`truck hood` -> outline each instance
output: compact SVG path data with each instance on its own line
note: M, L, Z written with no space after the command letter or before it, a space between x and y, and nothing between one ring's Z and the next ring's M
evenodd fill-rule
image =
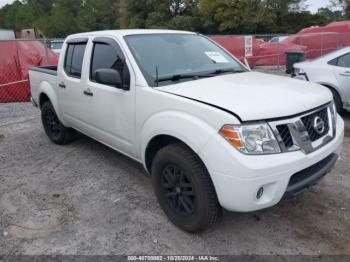
M317 84L285 77L255 72L245 72L247 73L228 74L215 77L185 82L168 86L156 87L157 90L166 92L202 102L218 107L222 108L239 116L242 121L246 121L270 119L290 116L310 110L327 103L332 100L332 95L328 89Z

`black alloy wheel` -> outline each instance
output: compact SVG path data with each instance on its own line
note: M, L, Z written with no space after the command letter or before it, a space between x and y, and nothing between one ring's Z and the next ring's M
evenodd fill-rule
M213 183L209 174L205 166L199 157L188 147L182 143L173 143L162 148L157 152L155 157L152 162L151 172L153 185L157 199L161 207L171 222L180 228L188 232L197 233L204 231L213 226L218 218L221 214L221 210Z
M47 135L52 142L56 144L63 145L67 144L72 141L76 138L76 131L70 128L65 127L60 121L55 111L55 110L50 101L47 101L42 105L41 110L41 118L44 129Z
M194 186L183 170L177 164L173 164L165 167L163 170L161 180L162 178L162 184L164 197L169 200L169 205L179 214L186 216L193 214L196 208L196 198Z

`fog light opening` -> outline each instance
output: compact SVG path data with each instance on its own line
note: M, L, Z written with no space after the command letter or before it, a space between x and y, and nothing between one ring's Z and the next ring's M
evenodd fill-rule
M257 192L256 198L259 199L261 198L264 192L264 188L263 187L259 188L259 190Z

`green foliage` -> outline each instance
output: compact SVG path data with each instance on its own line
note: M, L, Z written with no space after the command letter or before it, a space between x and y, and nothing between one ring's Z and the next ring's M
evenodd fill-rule
M200 21L198 5L199 4L197 0L135 0L125 0L125 20L127 28L165 28L197 31L200 27Z
M350 0L331 0L332 6L335 7L341 7L343 10L344 17L347 19L350 19Z
M218 31L225 34L230 33L238 34L247 33L294 33L305 27L313 25L320 25L324 24L324 19L318 15L314 15L307 11L303 11L302 6L303 0L248 0L244 1L240 0L201 0L199 8L202 16L202 20L209 33L215 33Z
M275 15L266 8L266 1L256 0L239 1L241 0L226 1L214 0L216 1L206 0L202 0L200 4L200 11L202 15L202 20L209 25L209 33L215 33L216 28L218 28L220 32L227 33L234 33L239 34L244 33L269 32L274 26Z
M19 29L35 27L39 28L47 37L65 37L69 34L84 31L118 28L121 15L121 4L122 0L118 1L114 0L21 0L23 1L16 0L15 2L0 9L0 27L15 29Z
M320 9L317 14L313 14L303 9L304 0L16 0L11 4L0 9L0 27L16 29L35 27L39 28L47 37L64 37L75 32L122 28L164 28L195 31L208 34L235 34L258 33L293 33L305 27L313 25L321 25L339 19L341 12L332 11L326 8ZM350 0L334 0L337 4L341 4L345 11L349 9Z
M290 33L294 33L295 31L299 31L304 28L307 27L315 25L319 25L321 26L326 24L326 19L322 16L318 14L311 14L310 12L302 11L300 12L294 12L290 13L284 17L282 26L283 30L283 32Z
M328 8L319 8L317 14L321 16L325 19L326 24L327 23L331 23L331 22L344 20L346 19L344 14L340 11L338 10L334 11Z
M119 23L118 19L119 19L121 15L120 8L121 6L119 2L114 0L87 0L83 2L83 3L78 13L77 20L78 27L80 31L102 30L105 29L119 28Z

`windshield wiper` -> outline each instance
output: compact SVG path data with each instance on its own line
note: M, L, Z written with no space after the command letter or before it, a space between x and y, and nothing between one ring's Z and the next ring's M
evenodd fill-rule
M174 74L176 75L161 77L157 79L157 82L171 81L175 82L178 81L182 79L187 79L199 77L201 76L197 74Z
M196 79L201 78L214 77L214 76L226 73L240 73L247 72L244 70L238 70L234 69L230 68L232 69L218 69L212 72L207 73L189 74L177 74L169 76L161 77L156 77L155 83L158 85L159 82L171 81L176 82L181 80L182 79Z
M212 74L213 75L217 75L227 73L242 73L247 71L243 70L242 70L230 68L228 69L218 69L208 74L208 75Z

